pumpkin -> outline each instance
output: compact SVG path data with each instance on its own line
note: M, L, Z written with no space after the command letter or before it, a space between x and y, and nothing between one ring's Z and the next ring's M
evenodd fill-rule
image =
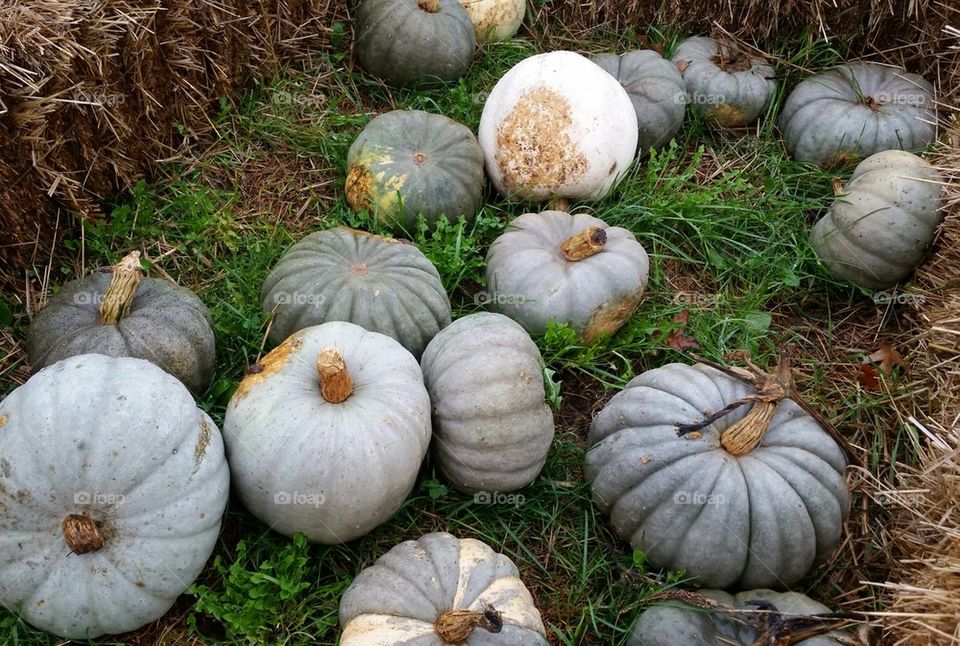
M788 152L796 159L829 166L845 164L887 149L920 149L935 139L937 120L933 86L919 75L906 72L902 69L873 63L851 63L814 75L798 84L785 101L779 121Z
M481 204L484 176L482 152L473 133L466 127L444 116L420 111L397 110L377 116L363 130L348 151L348 171L345 190L347 202L356 211L366 210L392 227L403 227L412 232L421 214L431 227L441 215L453 220L460 216L472 221Z
M699 586L744 589L787 586L801 579L837 545L849 507L849 493L844 479L845 455L829 433L791 398L773 403L764 398L771 393L783 395L786 376L757 389L710 366L673 363L642 373L611 399L591 423L585 475L592 484L594 501L611 519L615 532L658 567L685 571ZM698 428L696 432L680 434L684 428Z
M427 347L421 361L424 379L433 405L434 453L439 468L454 487L466 493L512 491L530 484L542 469L554 435L553 415L546 403L540 352L520 325L501 314L482 312L460 318L439 333Z
M0 403L0 581L0 605L19 613L25 621L63 638L82 640L134 630L161 617L201 572L216 543L229 491L229 472L219 431L179 381L153 364L141 359L88 354L72 356L39 371Z
M343 646L365 646L375 644L417 644L441 646L448 644L465 644L469 646L546 646L548 642L540 615L513 562L476 539L459 539L448 533L431 533L395 546L357 576L343 595L339 609L340 622L343 628L339 643Z
M684 117L687 100L685 83L677 67L652 50L634 50L621 55L607 53L593 56L590 60L616 78L626 90L637 116L639 131L639 147L641 154L653 148L657 148L670 141L679 130Z
M870 156L858 165L846 187L842 189L826 215L817 222L812 231L811 241L819 256L834 276L868 288L889 288L906 278L922 260L944 215L941 209L941 186L943 179L932 166L912 153L896 150L887 150Z
M297 332L250 368L228 405L223 431L237 491L249 511L276 531L289 536L302 531L310 541L328 544L342 543L364 535L393 515L411 491L430 440L430 404L417 360L394 339L347 322L333 321Z
M450 304L436 268L415 246L397 240L341 227L308 235L289 249L264 282L262 290L263 310L274 313L269 336L276 344L302 328L336 320L348 321L394 338L418 358L429 340L451 321Z
M676 644L696 644L702 646L753 646L771 637L763 624L768 617L773 618L777 615L754 615L756 622L753 626L746 622L752 617L744 613L731 617L738 609L753 611L766 610L794 617L816 615L831 612L827 607L798 592L776 592L766 588L733 594L718 590L705 590L700 593L708 601L720 605L715 611L696 606L659 605L649 608L640 615L631 632L626 646L672 646ZM837 646L850 643L840 631L830 632L794 642L798 646Z
M565 323L576 329L589 344L601 335L616 332L635 312L647 283L649 262L646 252L627 229L609 226L603 221L586 214L571 215L560 211L524 214L511 222L507 230L493 242L487 256L486 279L489 294L487 300L492 308L513 318L532 334L543 334L550 319Z
M366 71L396 86L423 87L456 80L466 73L472 62L477 43L473 24L467 12L457 0L364 0L357 10L354 21L356 35L354 49L357 60Z
M27 333L26 348L29 364L37 370L71 356L89 353L142 358L151 361L179 379L195 393L200 393L209 385L215 366L215 339L209 311L195 294L187 289L158 278L144 278L139 259L141 253L136 250L120 261L110 273L95 273L65 285L32 320Z
M551 198L597 199L605 195L630 165L636 152L638 132L636 112L624 88L611 76L579 54L565 50L528 57L510 69L495 85L484 106L479 127L479 139L489 177L498 191L506 197L541 202Z
M680 42L671 59L681 69L687 92L695 110L710 121L728 127L738 127L751 123L766 111L775 90L774 69L764 58L742 51L732 44L722 43L708 37L692 37Z
M459 0L466 10L474 26L478 42L495 42L509 40L517 34L524 18L526 9L526 0Z

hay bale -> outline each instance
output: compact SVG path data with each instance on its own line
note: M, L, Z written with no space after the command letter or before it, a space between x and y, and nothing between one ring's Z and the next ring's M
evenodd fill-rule
M207 129L207 114L222 96L230 96L253 77L270 76L283 65L309 63L309 55L327 47L333 21L347 17L344 3L327 0L33 0L0 4L0 220L5 237L0 247L0 258L19 263L27 263L39 245L48 249L55 237L49 216L52 202L87 218L100 215L103 202L151 171L159 160L173 158Z

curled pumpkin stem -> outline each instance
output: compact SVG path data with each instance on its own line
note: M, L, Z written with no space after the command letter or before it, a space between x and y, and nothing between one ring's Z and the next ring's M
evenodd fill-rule
M460 644L465 642L476 628L481 628L491 633L497 633L501 632L503 625L501 613L492 606L485 603L483 612L461 609L453 609L446 611L439 616L435 625L435 631L445 643Z
M106 325L115 324L122 318L128 314L136 294L137 289L143 278L143 274L140 264L140 251L133 251L122 259L114 268L111 280L102 297L98 315L98 323Z
M353 383L348 371L343 356L336 347L326 347L320 353L317 360L317 368L319 376L321 394L326 402L338 404L349 398L353 392Z
M79 555L95 552L101 549L105 543L105 539L94 521L87 516L78 514L70 514L62 521L62 528L65 543L72 553Z
M561 245L561 250L565 258L569 261L575 262L592 256L603 250L607 240L607 235L605 230L599 227L591 226L578 233L571 236L564 241Z

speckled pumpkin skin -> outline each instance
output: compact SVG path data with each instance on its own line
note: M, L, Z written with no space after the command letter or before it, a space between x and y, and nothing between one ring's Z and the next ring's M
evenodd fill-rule
M421 646L449 646L435 632L434 627L441 613L455 608L482 612L486 603L501 613L504 628L497 634L476 628L464 644L471 646L548 646L544 628L540 615L513 562L476 539L459 539L447 533L431 533L395 546L356 577L341 599L339 617L343 632L340 638L340 646L369 646L407 644Z
M345 187L346 200L355 211L367 210L378 219L394 227L400 227L412 232L421 213L431 227L441 215L455 222L461 215L471 222L479 210L484 182L483 155L476 138L468 128L444 116L420 111L398 111L381 114L366 126L351 146L348 155L348 174Z
M811 233L811 242L821 259L833 275L867 288L882 289L892 287L909 276L925 255L945 214L942 210L941 190L942 176L922 158L904 151L888 150L870 156L857 166L842 195L837 197L826 215L817 222Z
M404 87L428 87L446 81L455 81L467 72L473 59L477 44L474 26L466 11L457 0L439 0L439 9L435 14L418 7L418 0L364 0L354 18L355 39L354 52L361 66L368 72L393 85Z
M937 119L933 86L920 76L897 68L871 63L853 63L820 73L803 81L789 94L778 121L789 152L796 159L831 167L850 163L884 150L895 149L910 150L922 148L935 139Z
M655 606L643 611L632 630L626 646L674 646L680 644L691 646L755 646L764 636L722 614L693 607L677 607L678 601L670 605ZM829 608L798 592L776 592L765 588L732 594L719 590L705 590L700 593L731 608L757 610L757 606L747 604L752 601L764 601L772 603L781 614L788 615L811 615L831 612ZM797 642L797 646L838 646L846 643L844 633L836 631Z
M765 59L742 52L736 52L728 46L706 37L690 37L679 44L671 59L675 63L685 65L682 75L694 109L710 121L728 127L738 127L754 122L766 111L775 90L774 69ZM725 69L717 58L730 59L739 55L743 57L743 66Z
M495 42L509 40L516 35L524 19L526 8L526 0L459 0L466 10L474 25L478 42Z
M52 297L32 321L28 331L26 347L29 361L35 371L65 358L79 354L96 353L115 357L128 356L149 360L181 380L194 393L200 393L209 385L215 367L215 339L209 311L192 291L158 278L145 278L138 287L129 312L115 324L99 324L98 313L102 297L111 280L112 273L99 272L68 284Z

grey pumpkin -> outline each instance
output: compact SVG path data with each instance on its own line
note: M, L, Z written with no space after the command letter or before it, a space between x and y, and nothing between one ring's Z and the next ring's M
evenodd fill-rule
M639 155L668 143L679 130L683 121L687 100L685 83L676 65L662 58L659 53L651 50L635 50L620 55L608 53L593 56L590 60L615 77L626 90L636 112L639 129Z
M431 227L441 215L455 221L460 215L471 221L480 207L484 182L483 154L475 136L467 127L445 116L419 111L396 110L377 116L361 132L348 151L348 173L345 185L347 203L356 211L367 210L377 218L392 226L413 230L421 214Z
M436 333L451 322L450 304L435 266L412 244L342 227L308 235L290 248L264 281L261 294L264 312L274 312L269 336L277 344L301 329L331 321L349 321L369 330L391 336L418 358Z
M759 403L734 409L697 432L678 436L679 427L701 423L758 390L708 365L670 364L642 373L614 396L594 419L589 433L585 475L592 486L594 500L609 517L618 535L645 554L654 566L686 571L700 586L744 589L788 586L805 576L814 565L824 560L838 543L849 508L849 494L844 478L846 458L832 436L790 398L774 406Z
M354 50L360 65L368 72L392 84L399 86L421 87L458 79L466 73L471 64L477 44L474 26L467 12L457 0L364 0L357 11L354 22L356 38Z
M626 646L673 646L679 644L686 646L753 646L758 643L763 643L764 631L757 629L764 618L758 615L758 626L749 626L736 620L723 612L694 606L681 606L672 601L672 605L658 605L645 610L640 616L631 631ZM704 590L699 593L707 599L718 602L731 611L738 609L758 610L758 604L773 604L769 611L775 611L783 615L816 615L830 612L829 608L800 593L794 592L777 592L766 589L757 589L732 595L721 590ZM792 643L798 646L836 646L847 643L844 639L847 635L838 631L833 631Z
M98 272L65 285L34 318L28 329L26 347L29 362L35 371L71 356L82 354L101 354L113 357L127 356L148 360L174 376L197 395L209 385L215 367L215 339L209 311L193 292L163 279L143 277L139 252L131 252L110 273Z
M944 216L941 210L941 186L943 179L933 167L921 158L905 151L887 150L870 156L857 166L849 182L840 192L826 215L817 222L812 231L811 242L819 256L834 276L848 280L863 287L880 289L892 287L910 275L926 253Z
M918 149L930 143L935 137L937 121L933 86L919 75L905 72L901 69L873 63L851 63L814 75L798 84L786 99L779 121L789 153L796 159L829 166L845 164L887 149Z
M776 87L774 69L765 59L739 50L735 46L704 37L692 37L680 42L671 59L681 68L686 89L694 108L710 121L729 127L741 126L753 122L767 109Z

